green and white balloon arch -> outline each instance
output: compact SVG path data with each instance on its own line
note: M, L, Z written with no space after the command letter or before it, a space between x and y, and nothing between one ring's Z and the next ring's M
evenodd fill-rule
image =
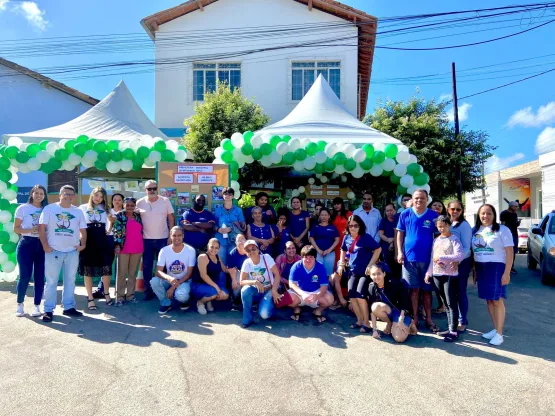
M112 173L142 170L143 166L154 167L157 162L183 162L187 156L186 148L174 140L167 141L147 135L128 141L102 141L82 135L73 140L64 139L58 142L44 140L39 143L25 143L18 137L11 137L6 145L0 145L0 280L11 282L16 280L18 273L15 251L19 236L13 232L14 213L17 207L17 172L24 173L39 171L49 174L57 170L73 170L76 166L94 167L102 171L106 170Z
M222 140L221 145L214 150L215 159L212 163L222 163L230 165L231 185L238 195L240 188L238 181L240 168L257 160L265 167L291 167L298 171L306 171L321 175L334 172L340 175L347 173L357 180L367 173L375 177L387 175L399 194L410 193L419 188L425 189L430 193L429 177L418 162L416 156L410 154L408 148L401 144L368 144L358 147L353 144L341 144L293 138L289 136L261 135L248 131L244 133L234 133L231 138Z

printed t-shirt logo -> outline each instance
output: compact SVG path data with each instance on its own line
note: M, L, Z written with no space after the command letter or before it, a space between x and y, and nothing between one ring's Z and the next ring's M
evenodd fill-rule
M59 233L63 233L74 234L74 230L71 229L71 220L76 218L71 213L67 212L63 212L55 215L57 219L56 226L59 228L55 228L54 232Z
M314 274L311 279L312 282L314 283L318 282L319 278L318 280L318 275L316 274Z
M262 283L264 284L266 282L265 275L267 270L264 266L263 268L255 269L254 271L250 272L251 279L253 280L257 280Z
M105 211L101 209L97 208L89 208L86 212L88 216L88 220L91 222L100 222L102 218L102 215Z
M35 213L31 213L29 214L32 220L32 225L34 226L38 225L41 212L42 211L36 211Z
M493 247L489 247L486 239L494 235L492 232L482 232L484 234L478 233L473 236L472 246L473 245L475 253L493 253L494 251Z
M425 220L423 223L423 227L426 228L430 228L431 226L431 221L429 220Z
M185 267L183 263L178 260L175 260L174 262L169 265L168 270L171 273L175 274L179 274L183 272Z

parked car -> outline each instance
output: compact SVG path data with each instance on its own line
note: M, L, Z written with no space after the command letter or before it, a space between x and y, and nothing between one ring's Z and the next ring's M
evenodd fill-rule
M531 227L528 234L527 259L527 265L530 270L535 270L540 264L541 282L545 285L551 285L555 284L555 210L544 217L540 224Z
M519 253L524 253L527 251L528 241L528 229L524 227L519 227L518 230L518 247Z

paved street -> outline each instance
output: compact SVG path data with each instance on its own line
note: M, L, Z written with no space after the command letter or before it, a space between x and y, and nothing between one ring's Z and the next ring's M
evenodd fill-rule
M470 329L457 344L446 344L426 331L399 346L389 338L379 341L347 329L352 319L342 313L332 312L328 323L318 326L306 310L299 325L283 318L247 329L240 329L240 312L219 311L203 317L195 312L172 311L168 316L159 317L155 301L116 308L98 301L99 310L78 319L65 318L58 309L53 324L45 324L31 317L15 318L15 284L0 283L0 415L99 415L110 414L133 415L242 415L246 414L313 415L366 414L409 415L555 415L555 331L551 325L555 311L555 289L541 286L538 272L525 270L525 255L518 255L519 275L513 275L508 298L505 343L500 347L490 347L479 335L492 329L484 301L478 300L475 286L469 285L470 309ZM86 300L84 287L78 287L78 307L83 310ZM25 310L30 311L32 300L28 297ZM444 328L445 316L435 319Z

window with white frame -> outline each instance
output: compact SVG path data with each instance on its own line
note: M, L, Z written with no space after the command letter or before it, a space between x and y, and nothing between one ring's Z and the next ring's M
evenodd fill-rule
M226 82L230 87L233 90L241 86L241 63L193 63L193 101L204 101L205 94L216 90L219 82Z
M301 62L292 62L292 101L300 101L308 91L320 73L326 79L332 89L336 94L339 99L340 97L340 74L341 68L340 61L305 61Z

